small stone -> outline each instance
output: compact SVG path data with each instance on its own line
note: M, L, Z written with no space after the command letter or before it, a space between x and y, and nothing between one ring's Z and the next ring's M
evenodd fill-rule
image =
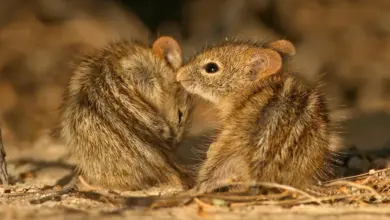
M0 194L10 193L12 191L10 189L6 188L0 188Z
M377 169L382 169L387 168L389 161L387 159L383 158L378 158L374 160L373 160L372 164L372 168Z
M29 188L31 189L27 189L26 192L37 192L40 190L36 188Z
M215 206L226 206L227 204L228 203L224 200L218 199L213 199L212 201Z
M19 188L15 188L15 192L19 193L24 192L25 192L25 189L21 187L17 187Z
M348 162L348 168L353 169L359 170L361 172L368 172L370 165L369 161L365 158L357 157L359 156L355 156L351 158L350 158Z
M379 156L375 153L377 152L372 152L367 154L367 159L371 162L379 158Z
M22 179L31 179L36 177L36 174L32 172L25 172L27 173L23 173L20 175Z

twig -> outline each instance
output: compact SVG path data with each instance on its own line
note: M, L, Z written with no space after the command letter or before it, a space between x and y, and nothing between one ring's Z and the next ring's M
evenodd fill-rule
M192 199L197 203L197 205L201 206L203 208L215 208L215 206L208 204L204 202L197 198Z
M266 182L256 182L258 183L248 184L251 187L257 186L261 186L269 188L277 188L286 190L291 192L295 192L300 194L310 199L314 202L318 203L320 205L322 204L317 198L303 191L298 189L291 186L279 184L278 183Z
M257 200L255 201L261 200L278 199L282 199L282 198L287 196L289 191L285 191L279 194L267 195L258 195L250 196L238 195L218 194L208 194L202 195L202 197L218 199L231 201L238 202L243 202Z
M390 189L390 180L387 180L383 183L381 183L385 186L379 191L384 192Z
M281 201L261 201L245 202L231 203L230 206L233 207L239 207L251 205L298 205L310 203L312 202L312 199L304 198L300 198L302 199L285 200ZM316 199L322 202L333 200L342 199L346 199L354 197L356 197L372 196L372 194L371 193L364 193L366 194L353 195L349 194L345 195L339 195L323 197L318 198Z
M364 193L356 195L351 194L337 195L322 197L318 198L319 200L324 201L334 200L341 199L345 199L353 197L360 197L371 196L374 194L370 193Z
M42 198L36 199L30 201L31 204L39 204L43 203L47 201L54 200L60 200L62 195L68 194L73 191L77 183L78 170L74 170L73 173L74 174L67 186L63 187L64 188L58 191L54 190L48 192L44 192L42 193L44 196Z
M358 184L349 181L339 180L331 183L327 184L327 186L342 185L346 185L360 189L363 189L369 191L374 195L376 199L381 200L382 198L382 197L376 190L369 186Z
M5 197L9 198L14 197L26 196L31 195L36 195L40 193L41 192L17 192L15 193L5 193L1 194L0 198L1 197ZM57 191L52 190L49 192L53 193Z
M251 205L290 205L295 204L295 205L307 203L311 203L312 201L311 199L305 198L302 198L298 199L287 200L277 201L259 201L240 203L234 203L230 204L230 207L239 207Z
M323 184L327 184L331 183L335 181L348 180L354 180L360 178L360 177L373 176L377 174L383 173L390 172L390 168L386 168L384 169L378 170L371 172L366 173L353 176L351 176L340 178L337 179L324 182L323 183ZM385 175L387 175L386 173ZM389 175L390 177L390 174Z
M361 183L358 184L364 185L368 183L372 178L373 180L373 176L368 176L367 178L363 179Z
M183 195L175 195L167 197L166 196L162 197L153 197L155 198L151 205L150 204L150 208L154 209L157 208L168 207L179 206L187 204L193 200L194 198L195 197L185 194L181 194Z
M74 187L72 186L68 186L70 187L65 187L65 188L59 191L57 191L51 192L47 194L41 198L37 199L34 199L29 202L32 204L39 204L43 203L47 201L56 200L60 200L62 196L69 193L74 190Z

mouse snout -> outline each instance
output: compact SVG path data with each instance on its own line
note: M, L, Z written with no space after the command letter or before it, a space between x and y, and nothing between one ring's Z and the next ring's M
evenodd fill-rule
M184 81L188 79L188 74L185 73L187 72L180 70L179 70L176 76L176 80L179 82Z

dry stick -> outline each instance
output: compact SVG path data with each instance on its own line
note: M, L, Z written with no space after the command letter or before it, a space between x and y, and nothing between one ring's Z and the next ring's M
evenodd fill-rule
M312 201L318 203L319 205L323 204L321 202L317 200L317 198L303 191L298 189L291 186L279 184L278 183L266 182L256 182L251 184L239 182L236 182L238 183L234 185L240 184L251 187L261 186L269 188L277 188L286 190L291 192L295 192L300 194L306 197L311 199ZM212 196L212 194L208 194L210 195L211 198ZM232 185L227 185L230 186Z
M234 203L230 204L230 207L239 207L251 205L285 205L300 204L309 203L313 201L310 199L305 198L301 198L299 199L288 200L276 201L258 201L239 203Z
M318 199L322 201L326 201L340 199L345 199L353 197L358 197L373 196L373 194L371 193L361 193L363 194L351 195L353 194L337 195L329 196L318 198Z
M275 183L263 182L251 184L243 184L250 186L261 186L271 188L277 188L286 190L291 192L295 192L300 194L306 197L308 199L301 199L282 201L257 201L248 204L270 204L274 205L299 204L315 202L322 205L322 201L347 198L359 196L374 196L379 199L383 197L376 191L371 187L358 184L339 179L328 183L327 186L338 185L347 185L366 190L372 192L368 194L350 195L342 195L322 197L317 198L303 191L290 186ZM212 207L214 206L205 203L196 197L200 196L207 197L223 199L228 200L247 200L251 199L251 197L243 197L237 196L205 194L197 194L192 196L195 202L199 203L200 202L209 206ZM281 195L279 194L274 197L266 196L263 195L259 196L253 196L252 195L252 199L275 199L282 198L286 195ZM376 171L375 173L359 175L359 177L368 176L383 172L390 169L383 169L385 170ZM85 184L85 180L83 183L83 178L80 178L80 180L84 185L89 186L89 184ZM13 196L22 195L26 195L26 193L21 193ZM232 206L236 206L243 203L239 203ZM353 177L349 177L349 179L358 177ZM94 188L93 186L88 188ZM12 196L13 195L7 195Z
M193 198L200 194L198 193L194 194L186 191L177 194L168 196L168 195L161 196L157 196L151 195L144 197L139 197L125 196L118 194L116 196L120 197L115 199L115 205L123 205L127 207L127 208L135 203L138 203L135 205L142 206L149 206L150 209L165 207L168 207L178 205L182 205L187 203L193 200ZM136 202L139 201L141 202ZM149 205L144 205L147 204Z
M159 197L160 198L155 197L155 201L153 201L150 207L151 208L156 208L178 206L184 205L192 201L195 197L185 193L182 193L184 194L169 196L170 197L165 196Z
M283 205L293 203L300 203L298 204L309 203L315 201L320 204L324 201L339 199L346 199L351 197L355 197L374 196L378 199L383 198L380 194L371 187L358 184L346 181L338 180L331 183L327 184L328 186L337 185L347 185L362 189L368 190L370 193L361 194L357 195L340 195L321 197L314 197L302 191L292 187L278 184L274 183L256 183L255 185L263 186L268 187L275 187L284 189L290 191L297 192L305 196L310 199L302 199L282 201L259 201L251 202L248 204L262 204ZM232 199L237 199L240 197L224 196L217 196L210 194L212 195L204 195L204 196L223 199L227 200ZM241 206L237 204L247 205L248 203L234 203L233 207L234 206ZM267 199L266 195L261 198ZM249 197L245 197L245 199L250 199Z
M310 203L312 202L312 199L302 198L300 199L289 200L277 201L257 201L251 202L235 203L231 203L230 206L233 207L238 207L252 205L298 205ZM359 197L370 196L374 195L371 193L363 193L365 194L353 195L348 194L346 195L339 195L323 197L319 197L316 199L322 202L331 200L344 199L355 197Z
M226 200L239 200L239 202L242 198L243 200L256 199L277 199L282 198L286 196L286 192L277 195L269 196L260 195L254 196L243 196L245 197L239 196L223 195L211 193L210 194L196 193L183 193L184 197L190 197L198 204L203 203L203 205L207 205L212 206L203 202L199 199L199 197L203 197L210 198ZM264 183L255 183L255 185L251 184L247 184L245 185L254 186L262 186L272 188L277 188L284 189L291 192L295 192L303 195L310 199L310 201L316 201L316 198L302 191L289 186L272 183L262 182ZM158 202L165 199L166 200L170 198L164 197L166 198L161 198L156 200L156 202ZM173 200L176 197L172 197ZM231 186L231 183L230 185L227 186ZM241 183L236 183L239 184Z
M342 180L338 180L331 183L327 184L328 186L341 185L346 185L360 189L363 189L369 191L374 195L376 199L381 200L382 198L382 197L376 190L369 186L358 184L351 182Z
M77 179L75 177L70 184L70 185L65 187L61 190L58 191L54 190L47 192L45 192L45 194L42 198L36 199L31 200L30 203L33 204L39 204L43 203L47 201L54 200L66 194L68 194L73 190L74 190L75 183Z
M206 204L200 200L200 197L216 199L220 199L228 201L246 201L256 199L254 200L263 199L277 199L285 197L287 191L277 195L267 196L263 195L249 196L237 196L235 195L219 194L212 193L208 194L191 192L193 193L187 193L187 192L179 194L179 197L188 198L190 199L188 200L193 200L197 203L199 204L199 201L205 204ZM157 203L163 200L169 200L169 198L165 197L161 197L163 198L155 199L157 200L153 203ZM173 197L170 198L173 200L177 200L177 195ZM157 208L160 206L156 205L153 205L153 208ZM208 204L206 205L213 206Z
M390 180L387 180L382 184L386 186L380 190L383 192L384 192L390 189Z
M321 205L323 201L335 200L340 199L346 199L356 197L375 196L382 199L382 196L372 188L367 186L362 185L346 181L338 180L331 183L327 184L328 186L337 185L347 185L362 189L368 190L371 193L364 193L356 195L347 194L345 195L339 195L320 197L315 197L305 192L295 188L289 186L273 183L262 182L253 184L244 184L251 186L261 186L271 188L278 188L283 189L290 192L295 192L300 194L306 197L306 198L292 200L274 201L260 201L237 203L232 203L231 206L233 207L238 206L253 205L257 204L262 205L292 205L310 203L314 201ZM244 196L213 194L203 194L187 195L190 197L198 204L209 207L215 207L205 203L196 197L203 197L221 199L229 201L247 201L251 199L277 199L285 197L284 193L276 195L270 196L261 195L253 196Z
M72 191L73 191L77 183L78 177L80 173L79 174L79 170L75 169L72 173L73 173L72 177L70 181L66 186L62 189L58 191L56 190L46 191L42 193L40 193L44 195L43 197L38 199L34 199L29 202L32 204L40 204L60 197L64 195L68 194Z
M4 193L0 195L0 197L5 197L9 198L14 197L18 197L31 195L35 195L39 192L18 192L16 193ZM55 191L54 190L50 191L50 192L54 193Z
M389 171L390 173L390 168L387 168L379 170L372 172L370 172L358 175L345 177L336 179L334 180L327 181L322 184L327 184L335 181L344 180L351 180L356 179L362 177L368 176L372 176L379 173L385 173L387 171ZM388 174L384 174L386 175Z
M229 201L247 201L251 199L277 199L285 197L285 192L293 192L299 193L305 196L306 198L292 200L276 201L260 201L237 203L232 203L231 206L236 207L234 206L256 205L254 204L263 205L292 205L303 204L307 203L316 202L321 205L323 201L326 201L340 199L345 199L353 197L376 196L380 195L372 188L353 183L346 181L338 181L328 184L331 185L348 185L353 186L357 188L362 188L369 191L371 193L366 193L355 195L348 194L344 195L340 195L321 197L314 197L307 193L292 187L280 184L263 182L264 183L247 184L245 185L256 186L260 186L272 188L276 188L285 189L286 191L280 194L271 196L260 195L254 196L244 196L213 194L195 194L193 195L185 193L188 198L192 197L192 198L198 205L202 205L204 207L215 207L202 201L196 197L201 197L221 199ZM156 199L154 203L162 200L169 200L169 197ZM157 208L160 206L157 205L153 208Z
M279 194L271 195L261 195L249 196L235 195L221 194L223 195L216 194L218 195L214 194L202 195L202 197L219 199L223 200L239 202L243 202L256 200L257 201L259 200L280 199L284 197L288 194L288 191L287 190Z
M360 183L358 184L364 185L368 183L371 179L373 179L374 176L368 176L367 178L363 179L364 180Z
M263 182L259 183L254 183L257 185L271 188L275 187L276 188L284 189L289 191L298 193L310 199L314 202L319 203L317 204L322 205L321 201L317 200L317 198L303 191L293 187L285 185L274 183L266 182Z
M201 207L204 208L214 208L216 207L210 204L208 204L204 202L197 198L192 199Z
M45 199L50 197L52 198L64 195L65 194L67 194L73 190L75 185L76 185L77 179L77 175L78 175L77 171L73 171L74 173L74 175L68 184L61 190L52 190L54 189L38 192L32 192L12 193L5 193L0 196L9 197L15 197L31 195L43 195L44 200Z

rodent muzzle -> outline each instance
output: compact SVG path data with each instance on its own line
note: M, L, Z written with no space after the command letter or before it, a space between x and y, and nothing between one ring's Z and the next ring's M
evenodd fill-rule
M188 80L188 75L184 73L186 72L182 71L179 71L176 76L176 80L179 82L185 81Z

